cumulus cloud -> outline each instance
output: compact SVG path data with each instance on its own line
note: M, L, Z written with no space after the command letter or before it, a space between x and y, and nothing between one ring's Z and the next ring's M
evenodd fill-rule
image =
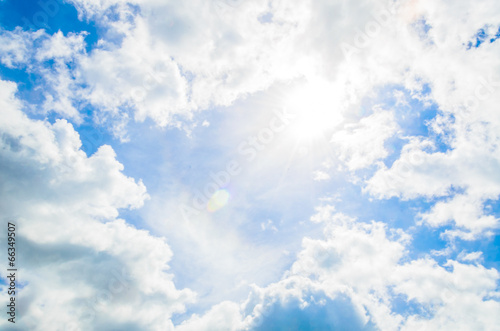
M178 125L192 117L194 111L203 110L215 105L227 106L239 98L267 88L275 83L327 71L326 78L333 79L343 59L338 44L341 38L352 37L328 31L351 31L360 26L375 12L386 7L385 3L366 3L366 9L360 10L359 5L318 3L310 6L306 3L287 4L283 2L237 2L218 1L208 4L190 2L159 4L153 1L126 4L119 1L73 1L83 18L98 20L105 32L93 50L88 54L73 46L73 64L70 71L46 73L47 81L62 81L52 94L46 94L47 101L61 99L61 104L52 105L55 111L70 117L75 114L63 114L83 100L106 112L102 116L125 119L132 113L135 119L141 121L148 117L162 126ZM48 53L45 46L39 57L56 57L61 52L67 52L74 43L74 36L69 35L64 38L58 33L52 37L52 53ZM357 92L371 88L349 72L349 77L341 76L339 84L347 83L348 90ZM359 15L348 21L331 19L332 13L336 18L342 10ZM322 40L327 34L332 41L326 48ZM15 36L22 42L31 36ZM259 20L264 15L271 17L268 21ZM354 68L342 68L343 75ZM9 56L21 59L19 54Z
M72 0L81 18L99 25L99 40L89 48L85 43L86 32L72 33L0 29L1 65L33 75L43 101L31 105L17 99L15 83L0 81L1 205L5 220L17 221L26 277L19 294L22 310L19 323L29 329L145 329L150 330L263 329L289 323L302 327L396 330L445 329L494 329L498 321L498 270L484 267L481 252L463 252L445 262L424 254L410 255L410 230L394 229L382 221L362 222L336 212L332 206L320 208L311 221L325 230L322 238L305 237L297 258L280 280L252 288L246 301L220 301L205 311L190 315L175 327L171 318L196 299L193 290L176 288L168 264L173 254L165 239L138 229L119 218L121 209L141 208L149 196L142 181L125 176L113 148L105 145L88 157L81 149L81 139L73 125L87 120L86 108L92 108L93 121L110 129L122 142L131 139L126 128L131 122L152 120L157 126L194 127L199 112L227 106L274 86L296 82L326 82L319 92L304 88L302 118L326 124L332 133L329 147L348 171L365 174L355 182L370 199L425 200L429 207L418 211L412 226L437 228L449 243L459 239L472 240L497 234L499 218L484 206L500 196L499 158L500 46L497 35L500 18L500 4L493 0L448 2L423 0L399 1L198 1L166 1ZM190 235L197 243L183 243L204 251L205 265L223 261L219 267L228 278L237 255L217 255L231 247L242 247L233 233L224 237L210 217L201 217L191 224L176 225L181 216L174 214L166 225L163 219L152 223ZM308 174L308 178L326 183L335 182L344 168L335 164ZM394 106L365 106L385 90L393 90ZM393 151L385 147L387 140L399 133L404 139L402 149ZM32 115L56 115L52 122L31 119L21 110L36 109ZM434 113L430 119L411 104L415 99ZM264 217L256 222L258 229L275 231L272 222L263 223ZM202 281L213 282L220 274L204 272ZM201 119L206 130L216 127L217 121ZM261 263L260 258L239 255L241 260ZM411 114L416 122L410 129L403 124ZM165 208L147 216L158 220ZM278 196L288 198L287 192L276 190ZM449 257L450 247L438 258ZM244 269L241 276L256 272ZM280 222L280 234L287 230ZM405 98L404 89L412 98Z
M453 221L459 228L466 229L465 233L453 230L453 234L472 239L493 229L498 227L498 219L492 215L487 215L484 206L485 201L489 199L496 200L500 193L500 181L497 174L498 160L496 149L496 144L491 145L485 141L491 139L492 133L489 128L492 124L470 128L467 135L471 140L463 140L452 150L445 152L430 152L431 143L427 141L415 141L405 146L399 159L393 163L390 168L383 166L367 182L365 190L375 196L381 198L400 197L404 199L410 199L422 196L433 198L443 197L447 199L435 204L432 210L422 215L423 220L431 226L440 226ZM464 193L455 196L456 191Z
M314 177L312 178L316 181L324 181L330 179L330 175L327 175L329 174L325 172L320 170L318 170L313 173Z
M357 124L346 125L345 129L335 132L331 139L332 142L338 150L338 154L340 159L345 162L349 170L357 170L371 165L376 161L384 158L388 156L388 152L384 146L385 140L394 135L397 129L397 125L391 112L387 111L380 111L361 119Z
M19 64L26 62L27 58L31 48L30 41L31 38L35 38L39 35L43 33L43 31L40 31L33 35L27 32L22 32L21 29L17 29L14 31L4 31L0 34L1 46L0 50L1 58L1 63L7 67L12 68Z
M78 134L68 122L60 119L54 123L29 119L20 109L23 105L14 95L16 88L14 83L1 81L1 168L2 220L16 223L19 246L19 259L22 263L22 281L19 285L17 299L21 311L16 324L31 330L66 330L120 328L128 327L164 330L173 327L170 318L174 312L183 312L185 304L195 298L192 290L177 290L167 269L172 253L164 239L152 236L147 231L139 230L117 217L119 208L139 208L148 197L144 184L122 174L123 167L116 159L112 147L104 145L90 157L80 150L81 142ZM3 327L7 327L3 318ZM74 291L76 285L80 290Z
M70 33L65 37L60 31L52 35L48 35L44 30L29 32L17 28L13 31L6 31L0 28L0 37L9 40L0 46L0 51L5 65L12 68L21 69L32 74L43 82L44 88L42 92L44 102L35 112L44 114L53 113L81 124L83 117L76 105L80 91L78 88L79 84L71 67L78 57L85 52L84 33L76 34Z
M194 316L180 326L180 330L211 329L218 326L230 330L246 329L263 330L287 325L302 328L373 330L411 330L456 328L461 329L480 328L486 330L494 330L499 321L493 312L500 308L496 283L500 276L497 270L450 260L441 265L430 257L411 259L408 254L408 246L412 240L411 236L401 230L389 228L384 222L363 223L342 214L335 213L331 206L320 207L313 220L324 225L324 237L319 239L304 238L303 247L296 260L280 281L262 287L254 286L247 300L238 305L228 302L215 306L203 316ZM464 261L475 259L471 254ZM231 320L233 324L223 324Z
M414 47L409 47L404 41L376 46L380 49L366 54L378 58L382 49L392 47L396 53L390 58L400 64L407 63L409 70L401 81L409 89L415 91L426 82L431 88L427 100L432 100L441 114L427 125L434 134L446 135L445 140L449 147L446 151L438 150L432 141L415 136L403 149L399 158L388 168L383 166L366 182L365 191L378 198L398 197L404 199L414 199L420 197L434 198L439 197L446 198L446 202L440 202L422 217L429 225L436 226L453 222L461 229L450 231L451 235L471 239L486 234L491 234L491 228L498 228L498 219L491 215L485 215L483 205L486 200L499 198L497 171L492 170L498 168L497 149L498 133L498 92L498 46L498 42L485 42L477 47L469 48L466 44L485 26L496 26L499 19L497 10L488 11L466 3L452 8L447 4L412 0L399 8L400 23L409 23L402 34L414 42ZM485 5L497 8L497 4L486 1ZM464 192L456 197L454 192ZM395 48L395 44L406 46ZM458 208L460 202L466 205Z
M325 239L304 239L303 248L287 276L287 281L295 277L306 277L316 289L321 289L330 298L343 293L349 296L354 305L358 308L366 323L369 321L382 330L402 329L415 330L419 329L466 328L480 327L486 330L493 330L498 322L489 314L498 308L496 285L499 276L498 271L450 260L442 266L429 257L415 260L408 259L407 250L411 237L400 230L390 229L382 222L361 223L344 215L332 213L332 209L321 210L316 219L325 223ZM403 314L395 312L394 295L402 295L406 302L420 306L430 314L431 318L423 318L418 314L412 314L409 310Z

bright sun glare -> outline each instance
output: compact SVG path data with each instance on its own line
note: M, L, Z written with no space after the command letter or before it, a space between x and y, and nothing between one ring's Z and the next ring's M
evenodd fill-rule
M341 118L338 100L336 97L334 85L325 81L316 80L312 81L308 81L293 89L290 95L287 99L286 105L290 112L298 115L292 126L292 132L300 141L309 140L315 140L322 137L326 132L337 124Z

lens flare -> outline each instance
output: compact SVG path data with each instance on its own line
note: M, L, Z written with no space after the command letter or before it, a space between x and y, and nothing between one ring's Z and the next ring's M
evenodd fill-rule
M220 209L226 205L230 197L230 195L228 191L224 189L219 189L214 193L210 199L207 204L207 210L210 212L214 212Z

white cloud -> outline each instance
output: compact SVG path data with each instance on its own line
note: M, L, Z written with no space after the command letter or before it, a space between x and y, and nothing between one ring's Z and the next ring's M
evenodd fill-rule
M65 37L60 31L52 35L48 35L43 29L33 32L26 32L18 28L13 31L6 31L0 28L0 38L6 39L0 48L2 54L3 64L11 68L24 69L29 73L42 77L44 85L33 90L41 90L45 99L41 108L34 111L38 113L42 112L47 113L53 112L65 118L70 119L78 123L82 123L82 115L74 104L75 100L79 100L80 90L75 74L68 66L84 53L84 37L86 33L76 34L70 33ZM52 66L48 65L48 59L54 62Z
M466 229L469 235L460 231L452 233L471 240L498 226L498 219L490 215L486 215L483 206L484 202L488 199L497 199L500 193L500 179L494 169L498 168L499 160L495 151L497 144L491 145L487 142L493 134L491 124L484 126L469 128L467 135L471 140L462 140L452 151L431 153L424 151L430 143L414 141L405 146L400 157L390 168L382 167L367 183L365 190L375 196L381 198L400 197L404 199L412 199L420 196L429 197L451 197L444 201L436 203L430 212L422 214L422 219L432 226L441 226L452 221L460 228ZM463 190L462 194L454 195L453 189ZM478 140L473 137L482 137Z
M68 109L75 101L84 100L106 112L100 116L118 120L132 113L135 119L141 121L149 116L160 125L180 125L191 118L194 111L203 110L215 105L229 105L237 99L267 88L277 82L281 82L311 74L323 76L324 67L328 69L326 78L331 80L330 74L336 71L343 57L337 44L344 33L330 31L347 31L362 24L364 19L370 18L371 7L361 11L353 21L332 20L329 15L338 12L340 4L328 5L324 3L318 3L311 7L306 2L290 4L279 1L268 4L263 1L249 3L241 2L236 6L226 5L224 1L204 5L198 1L161 4L154 1L139 2L140 11L132 5L117 1L74 1L81 14L98 20L105 33L95 49L89 54L80 54L79 50L73 49L75 56L73 70L64 76L56 72L46 79L53 81L72 76L76 84L61 84L56 94L62 98L61 103L53 109L66 116L75 115L62 113L64 108ZM45 56L57 56L69 50L71 35L65 40L57 33L53 38L51 53L44 51ZM359 91L366 89L365 83L353 77L342 77L337 85L342 86L345 80ZM260 22L258 18L267 13L273 17L269 22ZM327 35L332 41L327 48L321 39ZM350 4L348 10L359 10L358 6ZM58 97L46 95L49 103ZM65 85L73 94L61 91ZM332 52L336 55L327 60L328 52ZM375 4L378 9L386 4ZM315 34L319 38L307 38Z
M188 327L195 325L202 330L212 329L215 317L224 314L227 320L233 320L232 327L257 329L261 326L270 327L277 319L281 324L305 322L307 326L320 325L324 328L342 327L347 324L356 329L409 330L434 329L475 329L494 330L499 321L494 311L499 309L500 305L495 298L499 296L496 283L500 277L497 270L450 260L442 266L429 257L414 259L409 258L407 250L411 237L403 231L389 228L382 222L363 223L341 214L335 214L331 206L318 208L318 213L313 216L315 222L324 223L324 239L304 238L303 247L291 269L286 272L281 280L264 287L254 286L248 298L238 310L235 304L225 303L215 307L203 317L193 316L191 320L186 321L180 329L193 329ZM417 308L400 311L401 307L394 306L396 296ZM328 315L338 317L314 319L315 313L327 306ZM426 317L422 317L421 312L426 311ZM201 321L208 323L203 328ZM347 320L341 320L340 313Z
M498 219L484 211L484 202L500 196L499 157L499 41L466 50L478 29L487 26L490 33L500 20L500 4L492 0L479 2L411 1L304 2L268 1L225 3L140 1L139 9L122 1L73 0L82 15L97 21L105 31L97 46L88 55L84 49L83 34L4 32L0 34L1 63L10 68L23 68L42 77L45 100L42 109L80 124L83 117L77 105L81 102L96 108L96 122L111 121L115 135L127 140L126 124L132 119L140 121L150 118L161 126L185 126L199 111L229 104L274 84L318 76L334 84L327 86L338 107L330 111L341 113L348 125L332 136L340 159L352 171L378 165L376 173L364 185L364 191L376 198L442 199L420 217L429 226L454 225L446 234L472 240L498 229ZM191 291L176 289L166 264L173 255L163 238L154 237L117 219L121 208L140 208L148 196L142 183L126 176L111 147L103 146L89 158L80 149L80 137L65 119L50 123L31 120L21 113L13 84L2 82L0 88L2 123L2 209L7 216L18 219L21 237L29 249L24 258L34 255L42 264L25 265L30 274L20 297L26 304L25 322L28 328L52 329L73 321L85 329L95 322L102 328L173 329L170 317L195 297ZM282 281L255 290L239 311L236 303L224 302L182 324L179 329L239 328L248 326L274 306L307 308L347 296L356 320L366 326L373 322L382 329L492 329L499 324L496 282L499 278L496 270L450 260L444 266L429 257L411 260L406 253L408 236L379 222L361 223L342 215L333 215L333 208L322 208L312 221L325 223L325 239L305 238L298 258ZM427 137L409 137L398 159L389 168L378 162L389 155L383 143L399 130L393 112L379 111L365 118L358 113L362 99L385 85L404 88L427 105L433 103L440 113L428 126L432 134L446 133L447 150L440 150ZM222 260L220 268L229 274L235 263L235 256L214 254L243 245L232 231L221 244L219 228L201 218L190 224L176 226L177 216L154 222L190 234L208 264ZM113 294L99 306L91 323L85 319L84 301L96 299L109 282L104 275L125 268L131 288ZM396 314L391 306L394 293L429 312L430 317ZM367 34L376 12L393 4L396 9L372 37ZM355 45L355 55L347 61L339 45L344 41ZM216 282L218 275L208 268L202 274L206 282ZM457 258L464 262L480 261L480 255L472 253ZM407 105L401 94L397 94L396 108ZM329 174L316 171L315 180L327 179ZM355 44L360 36L367 40L363 47ZM241 260L261 263L249 255ZM101 267L94 272L87 269L88 264ZM254 271L250 268L238 274L247 276ZM82 291L74 292L71 284L77 284Z
M88 157L80 149L80 137L66 120L57 120L54 124L30 119L20 111L21 103L14 95L17 87L13 83L0 81L1 125L0 123L2 160L0 176L2 195L1 207L3 220L16 223L19 261L21 270L17 298L21 311L15 324L27 329L38 330L55 329L121 328L125 325L134 325L140 329L161 330L172 328L170 318L174 312L183 312L185 304L195 299L191 290L177 290L172 280L172 275L166 272L172 252L163 238L154 237L144 230L138 230L117 217L119 208L139 208L148 197L144 184L122 174L123 167L116 159L112 147L103 145L94 155Z
M388 156L388 152L384 146L385 141L396 133L397 125L392 112L379 110L373 114L360 120L359 123L346 125L343 130L335 132L331 140L337 150L340 159L345 162L349 170L357 170L371 165L376 161L384 158Z
M497 114L499 78L497 74L500 64L497 54L500 46L498 42L491 43L487 41L478 48L467 49L468 42L483 26L498 26L499 17L498 4L488 1L482 3L492 10L486 10L465 2L455 6L443 2L411 1L401 8L401 17L408 23L419 26L426 24L428 31L420 30L416 35L411 25L406 25L392 43L378 45L379 50L367 53L375 60L384 48L392 48L394 52L390 60L410 68L403 83L409 90L416 91L415 82L426 83L431 89L426 101L433 101L442 113L428 125L432 133L445 134L444 140L449 146L449 151L439 151L428 148L431 143L419 138L411 140L404 148L399 159L388 169L383 166L367 183L365 191L378 198L400 197L406 200L421 197L452 197L437 205L423 217L430 224L436 226L453 221L461 230L452 230L449 234L468 239L475 239L498 227L498 221L495 217L484 214L482 206L486 199L498 199L500 181L494 169L498 168L498 132L500 127ZM465 192L453 198L455 189ZM413 46L399 39L404 36Z
M54 34L48 39L45 39L37 50L35 57L37 61L43 61L51 59L63 59L68 60L72 59L75 55L83 51L85 45L84 38L86 33L79 34L75 34L71 33L64 37L63 32L59 31Z
M320 209L316 219L325 223L325 238L316 240L306 238L303 242L303 249L284 280L279 283L284 287L277 292L286 291L285 283L296 277L307 277L310 287L323 290L328 297L334 297L340 293L348 293L354 305L358 305L380 329L387 330L406 329L413 330L419 327L426 329L440 329L440 327L468 329L478 327L492 331L498 323L497 317L492 317L493 310L500 307L497 301L492 298L498 295L496 283L500 275L495 269L487 269L482 266L466 265L450 259L443 267L430 258L409 260L405 251L411 237L399 230L388 229L386 225L378 222L362 223L340 214L332 214L331 207L325 210ZM400 315L393 310L392 301L395 294L401 294L407 300L426 308L432 317L424 319L417 314ZM297 292L301 287L297 281ZM272 285L265 290L271 291Z
M0 45L1 63L6 66L10 68L16 67L18 65L26 62L28 56L30 51L31 47L32 38L36 39L38 35L39 36L44 32L41 30L33 34L27 33L18 28L13 31L8 31L0 30Z
M201 316L194 314L189 320L185 321L175 328L175 330L182 331L212 330L240 330L244 329L241 312L240 305L233 302L225 301L213 306L208 312Z
M313 179L316 181L325 181L329 179L330 179L330 175L324 171L318 170L314 172L313 173Z
M275 232L278 232L278 230L275 225L274 226L272 219L271 221L270 219L265 222L263 222L261 223L261 227L262 231L271 230Z
M498 219L492 215L485 215L483 206L484 200L475 198L474 196L466 195L455 195L453 198L446 201L436 203L429 212L421 215L422 219L428 224L435 227L448 224L453 221L458 229L454 230L447 230L444 234L456 235L465 239L473 239L482 234L487 234L492 235L491 230L498 227Z
M483 260L483 256L482 258L483 253L479 251L468 253L464 251L463 251L459 254L458 259L465 262L470 262Z

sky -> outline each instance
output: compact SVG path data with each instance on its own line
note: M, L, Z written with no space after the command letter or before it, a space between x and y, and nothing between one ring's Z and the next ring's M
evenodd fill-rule
M54 0L26 1L0 0L0 247L0 296L3 307L1 330L480 330L498 330L500 315L500 2L492 0L469 1L421 0L208 0ZM16 226L16 323L8 319L8 222Z

